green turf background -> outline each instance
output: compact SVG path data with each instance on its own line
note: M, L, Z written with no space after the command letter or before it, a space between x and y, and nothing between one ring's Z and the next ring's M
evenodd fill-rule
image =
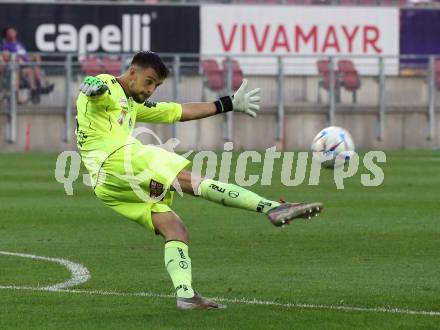
M276 161L272 184L268 186L255 185L252 189L267 198L293 200L317 200L325 203L325 214L311 222L297 222L283 229L272 227L262 215L224 207L186 196L176 199L174 209L184 220L190 232L190 252L193 262L193 278L196 289L208 296L269 300L285 303L300 303L440 311L440 174L440 152L426 151L387 152L387 163L382 165L386 179L380 187L362 187L359 174L368 173L362 166L355 177L345 180L345 190L337 190L332 179L333 171L322 171L319 186L285 187L280 182L281 161ZM0 154L0 250L63 258L86 265L93 277L77 289L134 292L172 293L171 283L163 265L163 245L161 240L139 226L124 219L106 207L78 180L74 185L74 196L66 196L62 185L54 179L56 155L32 154ZM0 290L0 329L308 329L383 328L418 329L440 328L440 316L424 316L370 312L362 312L247 305L230 303L227 310L212 312L180 312L175 309L175 300L170 298L124 297L65 293ZM0 285L44 286L69 279L69 272L61 266L47 262L0 255ZM250 164L248 174L259 174L262 170L262 164Z

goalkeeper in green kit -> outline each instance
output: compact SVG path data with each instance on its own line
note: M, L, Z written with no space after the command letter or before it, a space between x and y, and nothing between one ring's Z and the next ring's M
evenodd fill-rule
M234 95L222 97L214 102L188 103L183 104L162 102L153 103L148 100L170 73L157 53L142 51L135 54L127 71L118 77L106 74L85 78L80 87L80 93L77 100L77 142L82 160L90 174L95 194L100 200L115 211L164 237L164 262L176 291L178 309L218 309L224 306L202 296L192 287L191 260L188 251L188 234L185 225L176 213L170 208L175 187L179 187L184 193L227 206L262 213L276 226L282 226L289 223L296 218L310 218L318 214L322 209L322 203L288 203L269 200L239 186L199 177L185 168L191 163L185 158L154 145L144 145L132 136L136 121L151 123L170 123L199 119L231 111L244 113L254 118L259 109L260 89L248 91L246 79Z

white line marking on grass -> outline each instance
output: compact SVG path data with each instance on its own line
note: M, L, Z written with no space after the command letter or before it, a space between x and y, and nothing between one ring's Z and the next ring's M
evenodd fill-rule
M216 297L215 299L220 302L244 304L249 305L261 305L282 307L292 309L306 309L329 310L338 310L350 312L362 312L379 313L400 314L429 316L440 316L440 311L434 311L412 310L399 308L371 307L360 307L354 306L332 305L311 304L299 303L285 303L273 301L268 301L255 299L237 298L228 298ZM112 296L135 297L166 298L175 298L175 295L163 294L148 292L139 292L129 293L113 291L93 290L67 289L63 289L49 290L44 288L40 288L16 286L0 286L0 289L22 290L39 291L47 292L47 291L63 293L83 294L92 295Z
M90 274L87 268L80 264L72 262L68 260L60 258L53 258L28 254L7 252L5 251L0 251L0 254L4 255L13 256L32 259L41 260L57 263L66 267L70 272L72 277L68 280L62 283L59 283L45 287L39 289L46 291L56 291L79 285L89 280ZM23 289L30 289L30 287L23 287Z
M0 254L48 261L57 263L62 265L69 269L72 274L72 278L66 282L45 287L15 286L0 286L0 289L13 290L22 290L46 292L53 292L94 295L109 296L138 297L163 298L175 298L175 295L163 294L148 292L138 292L130 293L113 291L93 290L69 289L66 288L84 283L90 278L90 274L86 267L72 262L65 259L53 258L32 255L28 254L14 253L0 251ZM257 305L274 306L292 309L340 310L338 311L400 314L428 316L440 316L440 311L432 311L414 310L399 308L387 307L366 307L335 305L309 304L301 303L286 303L244 298L228 298L216 297L215 299L220 302L244 304L249 305Z

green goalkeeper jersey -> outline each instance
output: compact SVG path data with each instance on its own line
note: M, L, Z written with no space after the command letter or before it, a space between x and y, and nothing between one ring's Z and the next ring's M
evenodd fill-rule
M106 74L96 76L106 83L109 88L103 95L90 97L81 92L77 99L77 126L76 131L78 148L81 154L82 159L91 176L92 184L95 185L97 173L102 164L111 153L125 145L138 142L132 136L132 134L136 121L152 123L172 123L177 121L181 118L182 108L180 104L163 102L155 103L147 101L142 104L135 102L131 97L127 97L122 87L113 75Z

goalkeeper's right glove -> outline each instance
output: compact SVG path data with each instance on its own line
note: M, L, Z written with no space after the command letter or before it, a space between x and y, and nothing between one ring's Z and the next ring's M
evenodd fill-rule
M247 91L248 80L244 78L241 85L234 95L232 99L233 111L238 112L242 112L254 118L256 117L256 113L260 108L259 103L261 99L260 95L261 91L259 87L250 91Z
M103 81L99 78L91 76L86 76L80 86L79 89L83 93L88 96L98 96L103 94L109 89L105 82Z
M216 107L216 113L222 113L230 111L241 112L246 114L254 118L256 117L256 113L260 108L259 103L261 99L260 94L260 87L247 92L247 86L248 82L247 79L243 79L242 84L233 96L226 96L222 97L216 101L214 103Z

